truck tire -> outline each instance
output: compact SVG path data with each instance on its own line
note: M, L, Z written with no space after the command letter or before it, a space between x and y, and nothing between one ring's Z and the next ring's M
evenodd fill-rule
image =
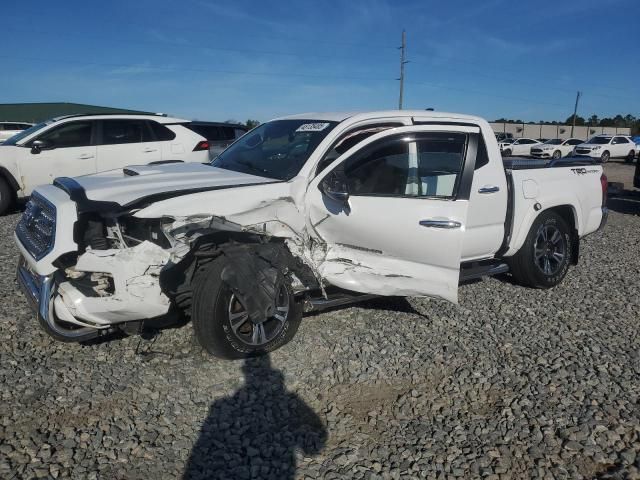
M195 336L199 344L210 354L223 359L237 359L266 354L283 346L293 338L301 322L303 308L302 304L294 298L289 285L283 284L276 303L277 313L258 325L253 324L241 303L229 286L220 276L227 265L227 259L222 255L209 263L197 274L193 291L192 320Z
M631 163L634 161L635 157L635 150L631 150L625 159L625 163Z
M606 163L608 162L610 158L610 154L608 151L604 151L600 157L601 163Z
M5 215L9 211L13 204L15 195L11 187L8 183L4 178L0 177L0 215Z
M559 284L567 273L572 256L571 231L563 217L553 211L547 211L540 214L534 221L523 245L517 253L513 256L509 262L512 274L518 283L535 288L551 288Z

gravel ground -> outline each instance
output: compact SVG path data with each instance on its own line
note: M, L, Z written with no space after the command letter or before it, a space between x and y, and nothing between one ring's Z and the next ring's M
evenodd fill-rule
M17 251L11 234L19 215L0 218L0 380L0 478L146 479L151 478L399 478L640 478L640 352L637 326L640 315L640 205L623 199L605 231L584 240L580 265L571 269L563 285L546 292L512 285L507 278L485 280L460 288L460 306L424 299L382 299L357 306L307 316L294 342L266 358L244 362L225 362L206 357L193 342L190 325L163 331L151 338L127 337L89 345L56 343L41 332L13 282ZM608 165L607 170L619 169L631 173L631 166Z

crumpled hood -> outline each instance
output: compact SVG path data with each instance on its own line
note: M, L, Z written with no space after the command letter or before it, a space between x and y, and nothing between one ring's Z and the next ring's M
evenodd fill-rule
M64 178L56 179L54 184L68 191L70 184L75 191L75 196L84 197L90 202L107 202L124 206L141 199L158 195L164 195L171 196L171 192L184 193L244 185L251 185L269 183L277 180L213 167L207 164L193 163L170 163L153 165L131 166L120 169L68 179Z

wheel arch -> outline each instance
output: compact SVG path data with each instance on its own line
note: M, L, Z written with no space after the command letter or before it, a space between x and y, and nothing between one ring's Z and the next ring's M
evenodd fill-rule
M571 236L572 248L571 262L574 266L578 264L579 254L579 218L574 206L566 204L568 205L560 205L549 208L542 211L547 212L552 211L560 215L564 219L571 229Z
M12 189L15 195L17 196L17 191L21 190L20 186L18 182L11 172L4 167L0 166L0 178L3 178L9 185Z

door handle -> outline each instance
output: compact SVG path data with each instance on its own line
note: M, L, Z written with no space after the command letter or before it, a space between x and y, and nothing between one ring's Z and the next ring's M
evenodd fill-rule
M459 222L450 220L421 220L419 223L421 226L433 228L446 229L456 229L461 227L463 225Z
M147 148L149 149L144 149L143 152L146 153L150 153L158 151L156 150L158 149L153 149Z
M478 191L478 193L483 194L489 194L498 192L500 190L498 186L487 186L485 187L481 187Z
M83 154L78 156L78 159L83 159L81 160L87 159L94 158L94 155L92 154Z

